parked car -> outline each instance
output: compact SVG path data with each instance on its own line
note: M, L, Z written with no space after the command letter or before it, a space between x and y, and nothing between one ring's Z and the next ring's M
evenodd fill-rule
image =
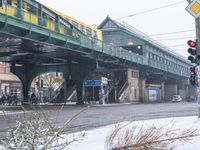
M178 102L182 101L182 99L180 95L173 95L172 100L172 102Z

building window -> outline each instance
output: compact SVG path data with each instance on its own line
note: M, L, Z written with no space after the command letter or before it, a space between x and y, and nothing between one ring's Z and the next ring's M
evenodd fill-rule
M131 77L134 78L139 78L139 73L134 71L131 72Z
M10 73L10 68L11 67L7 66L6 67L5 73Z
M133 79L134 75L134 71L131 72L131 76Z

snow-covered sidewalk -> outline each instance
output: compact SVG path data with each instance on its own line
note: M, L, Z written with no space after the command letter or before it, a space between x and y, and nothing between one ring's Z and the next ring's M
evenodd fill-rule
M200 118L199 120L197 116L194 116L190 117L180 117L172 118L154 119L152 120L136 121L130 123L139 128L142 126L146 128L154 126L157 127L166 127L172 129L180 130L195 129L199 129L200 131ZM108 137L112 131L114 129L115 125L109 125L107 126L98 128L91 130L85 132L86 136L80 141L71 145L69 149L74 150L103 150L107 149L105 147L106 137ZM195 137L190 142L186 143L176 143L177 147L174 149L179 150L200 150L200 137ZM119 124L129 124L130 122L122 122ZM75 133L74 135L76 138L76 135L80 134L80 131L79 133Z
M185 131L198 130L198 134L199 136L200 129L200 118L199 120L197 116L193 116L191 117L185 117L167 118L147 120L130 122L121 122L117 124L108 125L108 126L101 127L91 130L80 132L75 133L68 135L62 135L59 139L59 141L55 141L51 146L54 146L54 144L61 144L72 141L71 145L69 145L64 149L67 150L107 150L106 147L106 140L110 134L116 129L116 125L122 127L119 129L137 129L133 131L135 132L130 132L132 137L128 139L133 139L133 137L137 137L138 134L141 138L141 131L145 131L145 132L149 133L142 136L146 138L146 135L153 135L146 131L151 131L151 133L156 133L159 131L158 135L163 138L157 140L170 139L168 138L173 137L173 139L176 139L174 135L178 135L179 138L183 133ZM182 142L177 141L171 146L175 146L175 150L200 150L200 137L198 136L199 137L193 137L190 141L182 143ZM123 141L124 137L123 134L126 133L126 132L123 131L119 133L117 137L120 137L119 141ZM16 140L22 140L21 137L25 136L23 135L18 135L20 136L16 136ZM38 148L45 146L43 145L37 145L38 143L37 141L35 145L39 146ZM163 137L167 132L167 135L173 135L171 136ZM6 149L0 146L0 150L6 150ZM48 130L44 130L43 133L47 133ZM78 140L79 138L79 141L73 141L73 139ZM11 143L6 143L9 144L5 147L10 146L10 144ZM17 132L21 133L21 129ZM48 142L43 143L48 145ZM20 146L18 145L11 145L13 146ZM19 149L24 148L23 146ZM157 130L152 130L152 129L156 129ZM149 141L152 142L152 139ZM194 135L193 133L192 131L192 135ZM113 141L116 142L116 140ZM26 122L29 123L31 122ZM29 131L31 130L26 130ZM172 131L170 132L167 131ZM143 144L143 139L142 142ZM19 143L18 141L17 144Z

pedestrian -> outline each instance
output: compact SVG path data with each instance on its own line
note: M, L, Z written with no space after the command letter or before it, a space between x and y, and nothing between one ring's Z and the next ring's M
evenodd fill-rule
M38 101L36 96L35 93L32 93L31 96L31 103L34 104L38 104Z

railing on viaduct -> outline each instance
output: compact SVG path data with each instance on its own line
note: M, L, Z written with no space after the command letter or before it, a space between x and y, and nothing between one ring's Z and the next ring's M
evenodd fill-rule
M25 36L18 32L14 33L9 30L3 30L8 27L21 30L28 34L35 34L52 38L60 43L64 43L58 46L66 47L67 51L67 45L70 44L84 48L90 49L96 52L112 57L122 60L125 60L134 64L134 63L150 67L159 69L163 71L170 72L170 73L185 77L188 77L188 72L189 64L184 65L177 68L170 67L166 64L155 61L145 56L139 55L122 49L122 48L113 46L105 43L99 40L94 39L89 37L82 33L76 28L70 28L68 25L64 26L58 22L57 23L35 15L9 5L5 5L4 8L0 10L0 16L1 32L12 34L16 36L20 36L22 39Z

